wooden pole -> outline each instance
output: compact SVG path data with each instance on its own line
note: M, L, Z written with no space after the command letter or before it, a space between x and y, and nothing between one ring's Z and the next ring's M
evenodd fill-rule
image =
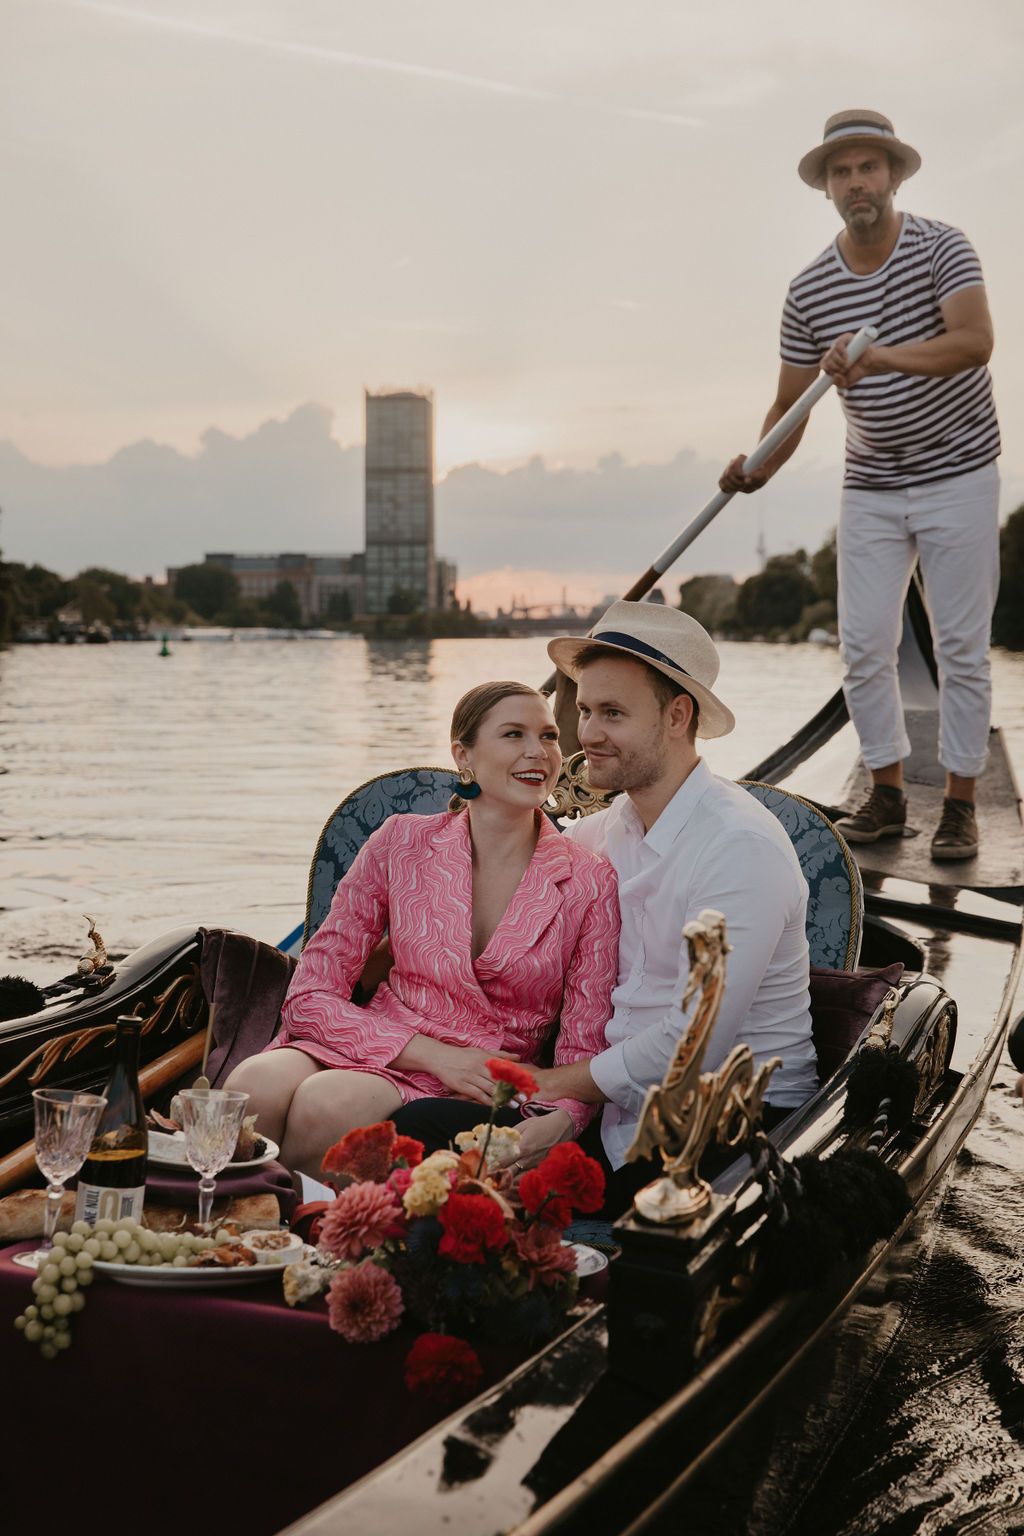
M182 1077L202 1059L204 1036L200 1033L188 1037L156 1060L140 1070L139 1080L143 1098L149 1099ZM29 1141L0 1159L0 1194L20 1186L31 1173L35 1165L34 1142Z
M657 583L660 578L728 503L735 493L719 490L691 521L623 595L623 600L640 601ZM817 378L759 443L743 464L744 474L755 473L809 415L814 405L833 386L831 375L823 374ZM877 330L870 325L859 330L848 345L847 356L854 363L877 338ZM539 689L548 696L555 691L558 675L555 671ZM565 724L559 721L563 736L565 732Z

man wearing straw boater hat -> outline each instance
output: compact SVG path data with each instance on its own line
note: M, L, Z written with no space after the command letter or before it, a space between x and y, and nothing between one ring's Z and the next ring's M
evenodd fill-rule
M908 813L901 765L910 752L896 670L903 602L916 560L920 563L933 629L940 690L939 760L946 772L945 805L930 847L934 860L965 859L976 855L975 780L986 764L990 712L989 637L998 584L998 429L988 368L993 336L980 263L966 236L948 225L894 210L893 194L922 164L919 153L896 136L891 120L877 112L858 109L837 113L826 122L823 139L798 162L801 179L833 202L845 226L835 241L791 282L783 312L778 393L764 421L762 437L823 370L835 379L847 419L846 467L838 532L839 624L845 670L844 691L873 786L861 807L837 823L848 841L864 843L902 834ZM741 454L728 465L719 483L726 492L757 490L791 456L803 432L801 425L755 474L743 475ZM845 351L853 333L865 324L876 327L880 339L851 366Z
M650 1163L624 1164L647 1088L661 1081L680 1037L679 1003L689 971L683 927L707 907L724 913L731 950L723 1004L706 1052L705 1066L716 1069L740 1039L750 1046L758 1063L777 1055L783 1062L771 1078L765 1117L769 1126L810 1097L818 1084L808 1000L807 887L789 838L775 817L741 787L714 774L697 752L696 739L726 735L736 724L729 708L712 692L719 668L718 650L695 618L665 605L620 601L610 607L588 638L559 638L548 644L550 658L577 684L580 741L586 752L590 785L598 790L622 791L609 807L569 825L564 834L608 858L617 872L622 920L618 972L604 1052L594 1058L544 1070L531 1067L541 1092L526 1108L517 1167L525 1168L574 1131L567 1112L546 1107L566 1096L604 1106L601 1121L584 1132L584 1145L605 1164L613 1210L624 1208L635 1189L653 1177ZM395 1125L437 1147L480 1120L480 1106L451 1100L420 1100L397 1112Z

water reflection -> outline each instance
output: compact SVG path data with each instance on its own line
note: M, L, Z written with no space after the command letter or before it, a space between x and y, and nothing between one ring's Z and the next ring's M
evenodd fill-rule
M303 912L309 859L324 820L346 792L381 772L414 764L447 764L450 710L467 686L498 677L540 683L550 672L544 639L178 645L170 658L158 658L157 646L19 647L0 654L0 721L6 748L3 806L5 877L0 899L0 972L22 973L43 984L67 972L84 947L83 911L95 915L113 956L129 951L183 921L232 926L273 942L291 929ZM716 1527L712 1500L685 1522L687 1528L790 1532L795 1536L819 1532L1017 1530L1024 1491L1024 1273L1019 1256L1024 1217L1024 1113L1003 1068L930 1236L940 1262L922 1262L907 1279L917 1298L907 1327L895 1334L886 1325L892 1294L869 1299L837 1340L834 1362L878 1351L875 1385L850 1420L822 1407L818 1421L779 1408L777 1434L752 1512ZM839 658L818 648L724 644L718 690L737 714L737 731L706 749L713 770L738 776L790 735L839 685ZM993 655L996 714L1017 764L1024 764L1024 656ZM848 731L792 784L824 799L844 777L853 745Z

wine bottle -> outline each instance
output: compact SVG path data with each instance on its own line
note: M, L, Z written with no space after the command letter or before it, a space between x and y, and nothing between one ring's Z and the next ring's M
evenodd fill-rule
M141 1222L145 1190L148 1140L144 1109L138 1078L138 1061L142 1019L123 1016L116 1020L115 1065L109 1082L103 1091L107 1102L78 1180L75 1217L93 1224L100 1218L118 1219L129 1217Z

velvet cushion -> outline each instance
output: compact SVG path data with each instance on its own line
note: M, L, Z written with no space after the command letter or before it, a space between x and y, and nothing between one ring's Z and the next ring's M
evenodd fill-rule
M206 1072L212 1086L221 1086L236 1065L263 1050L280 1029L280 1010L297 961L274 946L232 931L199 929L202 945L200 964L201 983L206 1000L216 1005L213 1040Z
M810 969L810 1001L813 1037L822 1081L833 1074L847 1057L889 989L898 985L904 970L903 963L896 962L884 968L861 968L851 971L834 970L812 965Z

